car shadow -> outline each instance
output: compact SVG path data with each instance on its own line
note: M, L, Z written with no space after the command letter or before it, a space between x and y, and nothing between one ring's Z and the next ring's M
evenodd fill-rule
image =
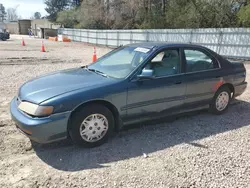
M132 158L141 156L142 158L144 153L148 154L181 144L189 144L194 147L198 147L202 149L208 149L210 145L203 145L199 143L199 140L214 135L241 128L250 124L250 118L249 113L250 105L247 101L234 100L225 114L219 116L211 114L206 111L200 111L186 114L169 119L169 118L157 121L134 125L119 133L107 143L96 148L86 149L74 145L69 141L65 141L44 145L32 143L35 152L40 159L49 165L57 169L65 171L77 171L95 168L104 168L108 166L108 163Z

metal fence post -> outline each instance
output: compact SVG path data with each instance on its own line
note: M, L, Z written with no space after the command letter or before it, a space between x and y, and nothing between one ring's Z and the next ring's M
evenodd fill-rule
M71 36L72 37L72 33L69 32L72 30L68 29L66 30L67 32L67 36ZM72 39L72 40L73 40L74 39Z
M87 43L89 43L89 30L87 30Z
M80 42L82 42L82 30L80 28Z
M106 41L105 42L107 47L108 45L108 31L106 29Z
M130 31L130 43L132 43L133 39L133 33L134 32Z
M146 42L149 42L149 31L147 29L146 34Z
M98 37L97 30L95 31L96 35L96 46L98 43Z
M119 31L117 31L117 46L119 46Z
M190 35L189 43L192 44L193 36L193 30L191 30Z
M224 32L220 31L218 41L217 53L220 54L221 50L221 46L223 38L223 33Z

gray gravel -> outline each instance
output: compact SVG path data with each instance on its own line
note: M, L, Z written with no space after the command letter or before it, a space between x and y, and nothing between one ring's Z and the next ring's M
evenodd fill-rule
M58 43L45 41L46 47L49 52L45 53L39 52L41 40L26 38L27 47L20 46L20 36L15 36L11 41L0 43L0 134L0 187L57 187L61 188L68 187L91 187L95 188L104 187L110 188L115 187L202 187L250 187L250 118L249 114L250 104L250 89L248 88L245 94L235 100L226 114L219 116L212 115L205 111L180 117L176 121L164 120L157 122L138 125L134 128L118 133L112 140L102 146L92 149L79 148L67 141L46 145L32 143L24 136L17 131L9 116L8 108L10 100L16 93L19 86L27 80L48 72L84 65L91 61L91 57L93 50L92 46L79 43ZM98 47L98 56L103 55L110 49ZM250 65L246 64L247 69L250 70ZM247 81L250 82L249 71Z

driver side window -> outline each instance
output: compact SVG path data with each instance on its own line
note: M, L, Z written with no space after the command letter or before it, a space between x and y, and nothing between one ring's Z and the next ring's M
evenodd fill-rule
M181 72L181 64L180 53L178 49L167 49L159 53L147 64L145 68L153 70L153 75L156 77L160 77L169 76L173 75L178 74Z

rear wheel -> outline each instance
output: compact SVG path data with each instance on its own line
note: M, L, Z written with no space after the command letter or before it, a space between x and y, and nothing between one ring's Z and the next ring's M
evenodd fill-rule
M219 89L216 93L210 106L210 109L212 113L217 114L221 114L225 112L228 108L229 104L231 100L231 92L229 88L227 87L223 87Z
M114 128L114 118L112 113L109 109L102 105L94 104L93 105L89 105L82 108L73 114L71 118L70 125L69 134L74 143L86 147L93 147L98 146L106 142L111 135L112 135Z

